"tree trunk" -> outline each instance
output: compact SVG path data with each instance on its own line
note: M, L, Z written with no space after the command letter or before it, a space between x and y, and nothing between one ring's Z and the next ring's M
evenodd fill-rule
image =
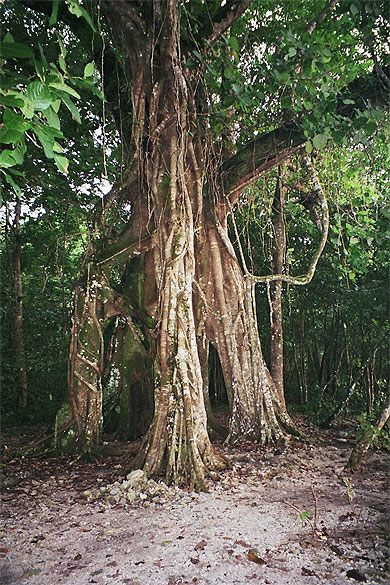
M13 226L13 234L14 242L12 262L14 290L15 304L14 337L15 357L16 377L17 397L19 410L24 410L27 406L27 375L25 355L23 327L23 295L21 265L21 238L20 229L21 203L18 198L15 208L15 216Z
M102 384L104 345L103 334L101 319L102 308L98 295L99 282L89 270L86 285L77 287L75 295L73 323L72 327L69 360L68 381L69 397L73 423L72 449L86 456L93 456L101 441L102 425Z
M262 354L258 330L253 284L244 278L233 248L228 238L226 218L222 222L209 220L206 231L207 239L204 243L205 249L196 256L203 259L203 270L208 269L207 285L205 291L208 309L206 329L210 341L217 350L221 363L231 411L229 434L227 441L232 443L243 437L249 437L263 443L284 440L289 432L295 433L293 425L278 395L277 391Z
M84 278L84 282L80 282L75 291L74 311L70 346L68 372L68 391L70 407L72 418L72 428L69 448L87 457L93 456L99 447L101 441L103 420L102 413L103 390L102 384L105 350L104 331L110 320L118 315L122 315L130 326L133 327L129 312L122 296L114 292L103 273L93 263L88 263Z
M284 358L283 343L283 326L282 303L282 290L283 284L281 280L269 282L270 292L271 334L270 363L270 372L278 393L279 399L285 409L283 363ZM282 171L280 166L274 197L272 209L273 209L272 220L273 233L272 252L272 274L282 274L286 248L286 238L283 211L284 205L284 189L282 183Z
M389 397L382 411L375 423L364 431L363 435L360 440L357 441L351 453L348 461L346 467L347 470L358 470L366 453L375 440L379 433L386 423L390 415L390 399Z
M207 430L207 420L204 397L207 362L206 337L218 351L232 410L230 440L252 435L264 441L281 438L292 424L281 404L261 352L251 286L248 288L227 235L226 214L223 210L229 195L219 191L223 183L235 197L260 173L286 158L302 141L302 135L291 128L270 132L258 145L254 144L224 168L209 129L209 99L199 81L199 71L186 67L185 45L180 44L179 3L175 0L135 3L103 0L101 5L109 24L114 42L122 51L123 63L131 83L133 124L128 142L132 158L118 205L131 204L130 227L111 245L99 252L94 261L108 273L114 265L125 264L133 253L145 253L144 305L155 322L151 332L155 382L153 419L133 465L143 467L149 476L163 474L168 482L180 483L184 480L196 488L205 488L205 475L227 464L212 449ZM87 404L88 390L100 387L102 350L98 343L101 336L96 319L100 310L94 287L80 292L80 313L75 314L72 361L78 364L79 377L71 370L70 390L76 386L80 404ZM215 41L251 2L247 0L229 8L227 22L224 8L221 13L221 22L211 32ZM213 208L218 196L222 199L219 221L224 227L218 231ZM87 412L85 408L73 408L76 425L81 426ZM99 420L99 409L97 404L92 419ZM92 359L83 354L79 352L85 345ZM97 428L93 433L97 440L100 434Z

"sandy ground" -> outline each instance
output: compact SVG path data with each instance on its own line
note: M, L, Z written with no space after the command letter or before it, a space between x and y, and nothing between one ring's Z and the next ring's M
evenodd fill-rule
M196 584L201 585L288 585L344 585L360 582L382 585L390 583L388 542L389 526L387 485L390 455L383 451L370 452L361 471L353 474L342 471L351 448L350 435L344 428L325 432L312 431L310 445L295 442L284 449L263 448L249 442L231 449L216 446L231 458L233 469L222 474L219 482L209 482L209 493L194 494L181 490L163 505L149 502L136 506L113 506L101 501L87 503L80 495L87 488L123 480L123 457L112 457L99 465L87 465L65 459L39 460L12 458L7 441L3 465L4 480L0 547L1 585L85 585L89 584L168 585Z

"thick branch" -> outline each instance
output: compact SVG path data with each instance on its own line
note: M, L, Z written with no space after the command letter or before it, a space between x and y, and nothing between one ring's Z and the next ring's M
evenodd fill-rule
M272 131L259 137L251 142L239 152L229 159L223 166L223 184L225 196L229 198L231 206L235 204L242 191L257 180L261 174L278 165L288 159L306 140L305 136L297 127L285 126Z

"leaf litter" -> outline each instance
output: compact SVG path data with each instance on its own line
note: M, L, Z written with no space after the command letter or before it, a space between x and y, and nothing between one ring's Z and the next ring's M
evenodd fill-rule
M346 474L343 470L352 444L340 441L339 437L345 438L345 430L341 427L324 432L310 429L311 445L294 442L282 449L265 448L249 441L228 449L217 443L216 448L231 459L232 469L221 474L219 481L208 485L209 492L198 494L147 479L140 470L126 474L128 445L118 444L115 454L98 463L88 464L66 458L41 459L14 456L11 448L3 449L2 467L3 487L2 524L0 535L0 580L3 585L108 585L125 583L129 585L223 585L243 585L249 583L273 585L346 585L361 582L382 585L389 583L388 502L388 484L389 452L370 451L360 472ZM3 444L8 447L13 440L3 435Z

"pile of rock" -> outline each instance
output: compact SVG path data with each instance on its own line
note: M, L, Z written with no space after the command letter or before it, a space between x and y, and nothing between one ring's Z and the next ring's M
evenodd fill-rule
M98 488L94 488L84 491L82 496L90 502L102 500L109 504L120 505L124 506L129 505L138 505L142 504L147 506L151 503L162 505L174 499L179 495L180 490L175 487L169 487L163 483L148 479L143 470L134 470L126 476L126 480Z

